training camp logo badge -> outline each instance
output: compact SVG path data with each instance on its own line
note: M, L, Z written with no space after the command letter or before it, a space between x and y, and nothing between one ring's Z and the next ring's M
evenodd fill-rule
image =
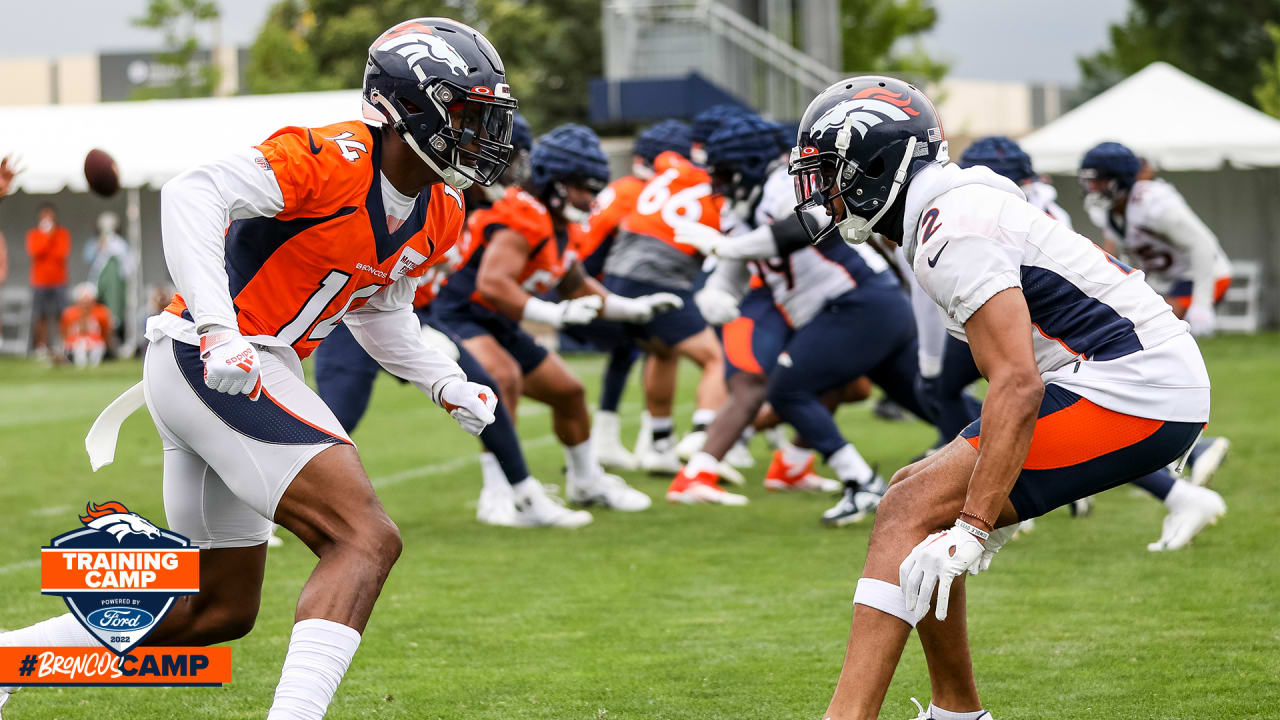
M136 646L156 628L171 608L177 597L199 593L199 549L182 536L158 527L143 517L130 511L121 502L111 501L100 505L88 504L84 515L80 516L81 527L54 538L41 552L41 590L43 594L61 596L73 615L104 645L118 655L123 655Z

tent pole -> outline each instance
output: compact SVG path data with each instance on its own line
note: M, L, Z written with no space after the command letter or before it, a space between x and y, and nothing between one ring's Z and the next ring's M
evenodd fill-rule
M143 268L141 254L140 189L136 187L127 189L127 237L134 271L129 275L126 302L126 311L124 341L125 347L121 349L123 357L132 357L138 348L138 310L143 299L141 295L145 286L142 281Z

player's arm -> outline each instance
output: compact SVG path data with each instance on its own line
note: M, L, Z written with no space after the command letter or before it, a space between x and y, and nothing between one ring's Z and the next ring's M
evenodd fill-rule
M498 227L493 233L486 247L478 270L476 286L479 293L500 312L515 320L524 318L528 302L537 300L524 290L518 279L528 261L531 248L523 234L506 227Z
M691 245L705 255L734 260L765 259L775 257L784 257L810 244L810 236L806 233L799 217L794 214L790 214L775 223L758 227L740 234L728 235L700 223L682 223L675 231L675 242Z
M1217 274L1218 244L1214 235L1185 202L1170 202L1168 207L1158 214L1159 220L1157 230L1164 232L1173 245L1187 254L1192 282L1192 291L1190 304L1184 316L1191 325L1192 332L1198 335L1213 333L1215 322L1213 310Z
M373 297L366 305L345 315L343 321L364 350L391 374L408 381L445 409L471 434L477 435L494 420L496 394L486 386L470 382L458 364L422 339L421 324L411 307L419 278L406 276L399 279Z
M655 293L632 298L611 293L599 282L587 274L581 262L573 262L562 277L556 288L558 293L567 303L588 304L595 309L599 316L608 320L631 323L646 323L656 314L683 307L683 299L672 293Z
M1033 332L1027 304L1020 288L1007 288L994 295L971 316L964 326L976 365L989 384L981 415L981 436L978 460L971 478L961 518L987 532L993 529L1026 460L1044 391L1044 385L1035 360L1032 342Z

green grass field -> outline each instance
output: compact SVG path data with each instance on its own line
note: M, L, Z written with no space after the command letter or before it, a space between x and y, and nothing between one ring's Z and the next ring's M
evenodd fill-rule
M769 495L759 486L767 450L758 443L748 508L676 507L660 502L639 515L596 513L596 522L580 531L512 530L480 526L473 518L480 477L475 445L423 396L383 376L357 440L368 471L404 537L405 550L385 589L359 652L329 712L329 718L820 718L840 669L869 524L833 532L817 523L831 497ZM1001 553L991 571L969 584L970 623L977 675L984 699L997 718L1179 719L1280 717L1280 558L1275 549L1280 466L1280 336L1217 338L1204 346L1215 387L1212 432L1232 438L1233 454L1215 482L1231 511L1184 552L1152 555L1144 547L1159 535L1163 506L1125 487L1101 496L1091 518L1077 520L1058 510ZM60 600L39 595L38 547L72 527L86 500L117 499L161 523L160 443L144 411L125 424L115 465L92 475L82 439L97 411L141 375L138 363L119 363L88 374L6 359L0 369L0 628L25 625L66 611ZM257 629L234 645L234 682L220 689L28 689L4 709L4 719L264 718L285 652L296 596L314 562L306 547L291 538L271 554ZM843 409L839 421L868 458L889 473L932 441L924 424L877 422L864 406ZM545 411L526 401L519 422L534 473L545 482L560 482L562 459ZM894 678L882 718L912 718L911 695L927 703L929 690L922 654L913 639ZM585 356L571 362L589 388L597 388L603 359ZM633 387L624 407L628 440L636 429L640 397ZM660 501L667 480L635 475L631 482ZM693 373L681 380L682 398L692 392ZM687 428L688 402L677 417Z

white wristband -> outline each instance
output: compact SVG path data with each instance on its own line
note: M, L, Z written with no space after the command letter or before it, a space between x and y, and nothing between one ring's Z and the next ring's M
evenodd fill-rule
M990 533L982 530L958 518L955 523L955 527L965 531L985 542L990 537Z
M558 303L549 302L531 296L525 303L522 315L523 319L546 324L556 327L560 327L563 313Z

